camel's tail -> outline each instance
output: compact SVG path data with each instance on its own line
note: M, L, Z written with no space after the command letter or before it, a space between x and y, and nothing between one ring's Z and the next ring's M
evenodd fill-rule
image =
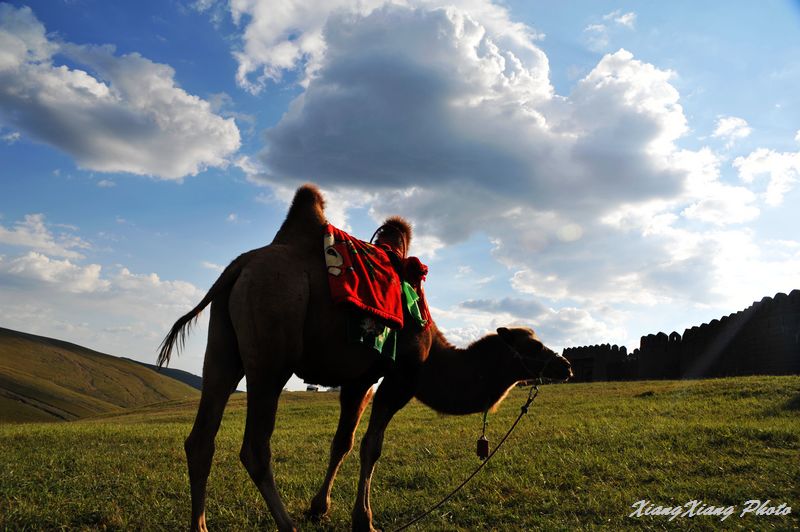
M252 251L240 256L231 263L214 283L203 299L188 313L178 319L160 345L157 361L158 368L169 364L172 350L177 347L178 352L183 348L189 330L203 309L225 290L230 288L239 276L243 267Z

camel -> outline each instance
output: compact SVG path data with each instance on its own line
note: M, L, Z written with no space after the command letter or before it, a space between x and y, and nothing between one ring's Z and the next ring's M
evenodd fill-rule
M312 184L298 188L286 218L270 245L241 254L226 268L197 306L176 321L162 344L158 358L159 367L169 363L172 349L182 346L190 324L206 306L211 305L207 345L204 359L202 393L194 425L185 443L191 494L191 530L206 531L205 504L206 486L214 452L214 442L228 398L244 375L247 379L247 415L240 460L261 493L280 531L297 530L280 497L272 474L270 443L280 393L293 373L308 382L340 387L340 418L331 444L329 463L324 480L308 511L310 517L323 518L329 511L331 489L339 467L354 445L354 432L373 393L373 385L383 377L375 393L369 423L360 448L360 473L352 520L352 530L374 531L369 493L374 467L381 453L385 429L395 413L414 397L439 412L457 415L482 412L495 407L518 382L542 376L566 381L572 375L568 361L545 346L530 328L501 328L462 350L451 345L432 322L425 329L412 324L409 318L398 336L395 362L381 361L369 347L347 343L343 308L332 304L322 244L326 222L323 196ZM405 255L411 236L410 226L400 218L392 218L379 233Z

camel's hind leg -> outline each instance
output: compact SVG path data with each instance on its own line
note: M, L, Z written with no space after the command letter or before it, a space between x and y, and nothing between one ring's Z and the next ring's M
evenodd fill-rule
M243 445L240 454L241 461L262 495L280 531L296 530L281 500L275 484L271 460L271 440L279 397L303 351L303 333L308 299L308 278L304 270L298 268L292 256L279 250L253 265L251 270L245 269L232 289L230 301L231 314L247 381L247 415Z
M287 373L270 381L252 382L248 374L248 388L247 415L244 439L240 454L241 461L261 493L280 531L294 531L296 528L281 500L276 487L271 461L271 447L270 440L274 428L279 396L291 373Z
M191 530L206 531L205 510L206 486L215 449L214 440L220 424L224 409L230 395L244 374L237 348L235 336L225 307L214 303L211 310L211 317L203 371L203 381L201 399L193 428L184 445L187 458L192 502L192 511Z
M308 513L312 519L320 519L326 515L330 508L330 497L332 485L339 468L344 459L352 448L354 441L354 434L363 413L372 396L372 390L373 380L364 381L342 386L340 394L340 416L336 432L331 444L329 465L321 488L312 500Z

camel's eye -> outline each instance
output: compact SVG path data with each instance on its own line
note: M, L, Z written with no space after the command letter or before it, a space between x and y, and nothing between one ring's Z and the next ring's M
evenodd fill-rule
M545 346L538 340L533 340L528 344L527 355L538 359L543 351Z

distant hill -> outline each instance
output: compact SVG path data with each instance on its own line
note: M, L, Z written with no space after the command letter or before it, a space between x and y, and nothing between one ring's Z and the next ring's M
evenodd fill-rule
M165 374L161 374L139 363L105 354L68 342L0 328L0 423L15 422L70 420L100 414L119 412L125 409L171 400L197 397L197 390Z
M159 368L155 365L129 359L124 359L144 366L159 373L184 383L200 391L202 387L202 377L183 370L165 367Z

